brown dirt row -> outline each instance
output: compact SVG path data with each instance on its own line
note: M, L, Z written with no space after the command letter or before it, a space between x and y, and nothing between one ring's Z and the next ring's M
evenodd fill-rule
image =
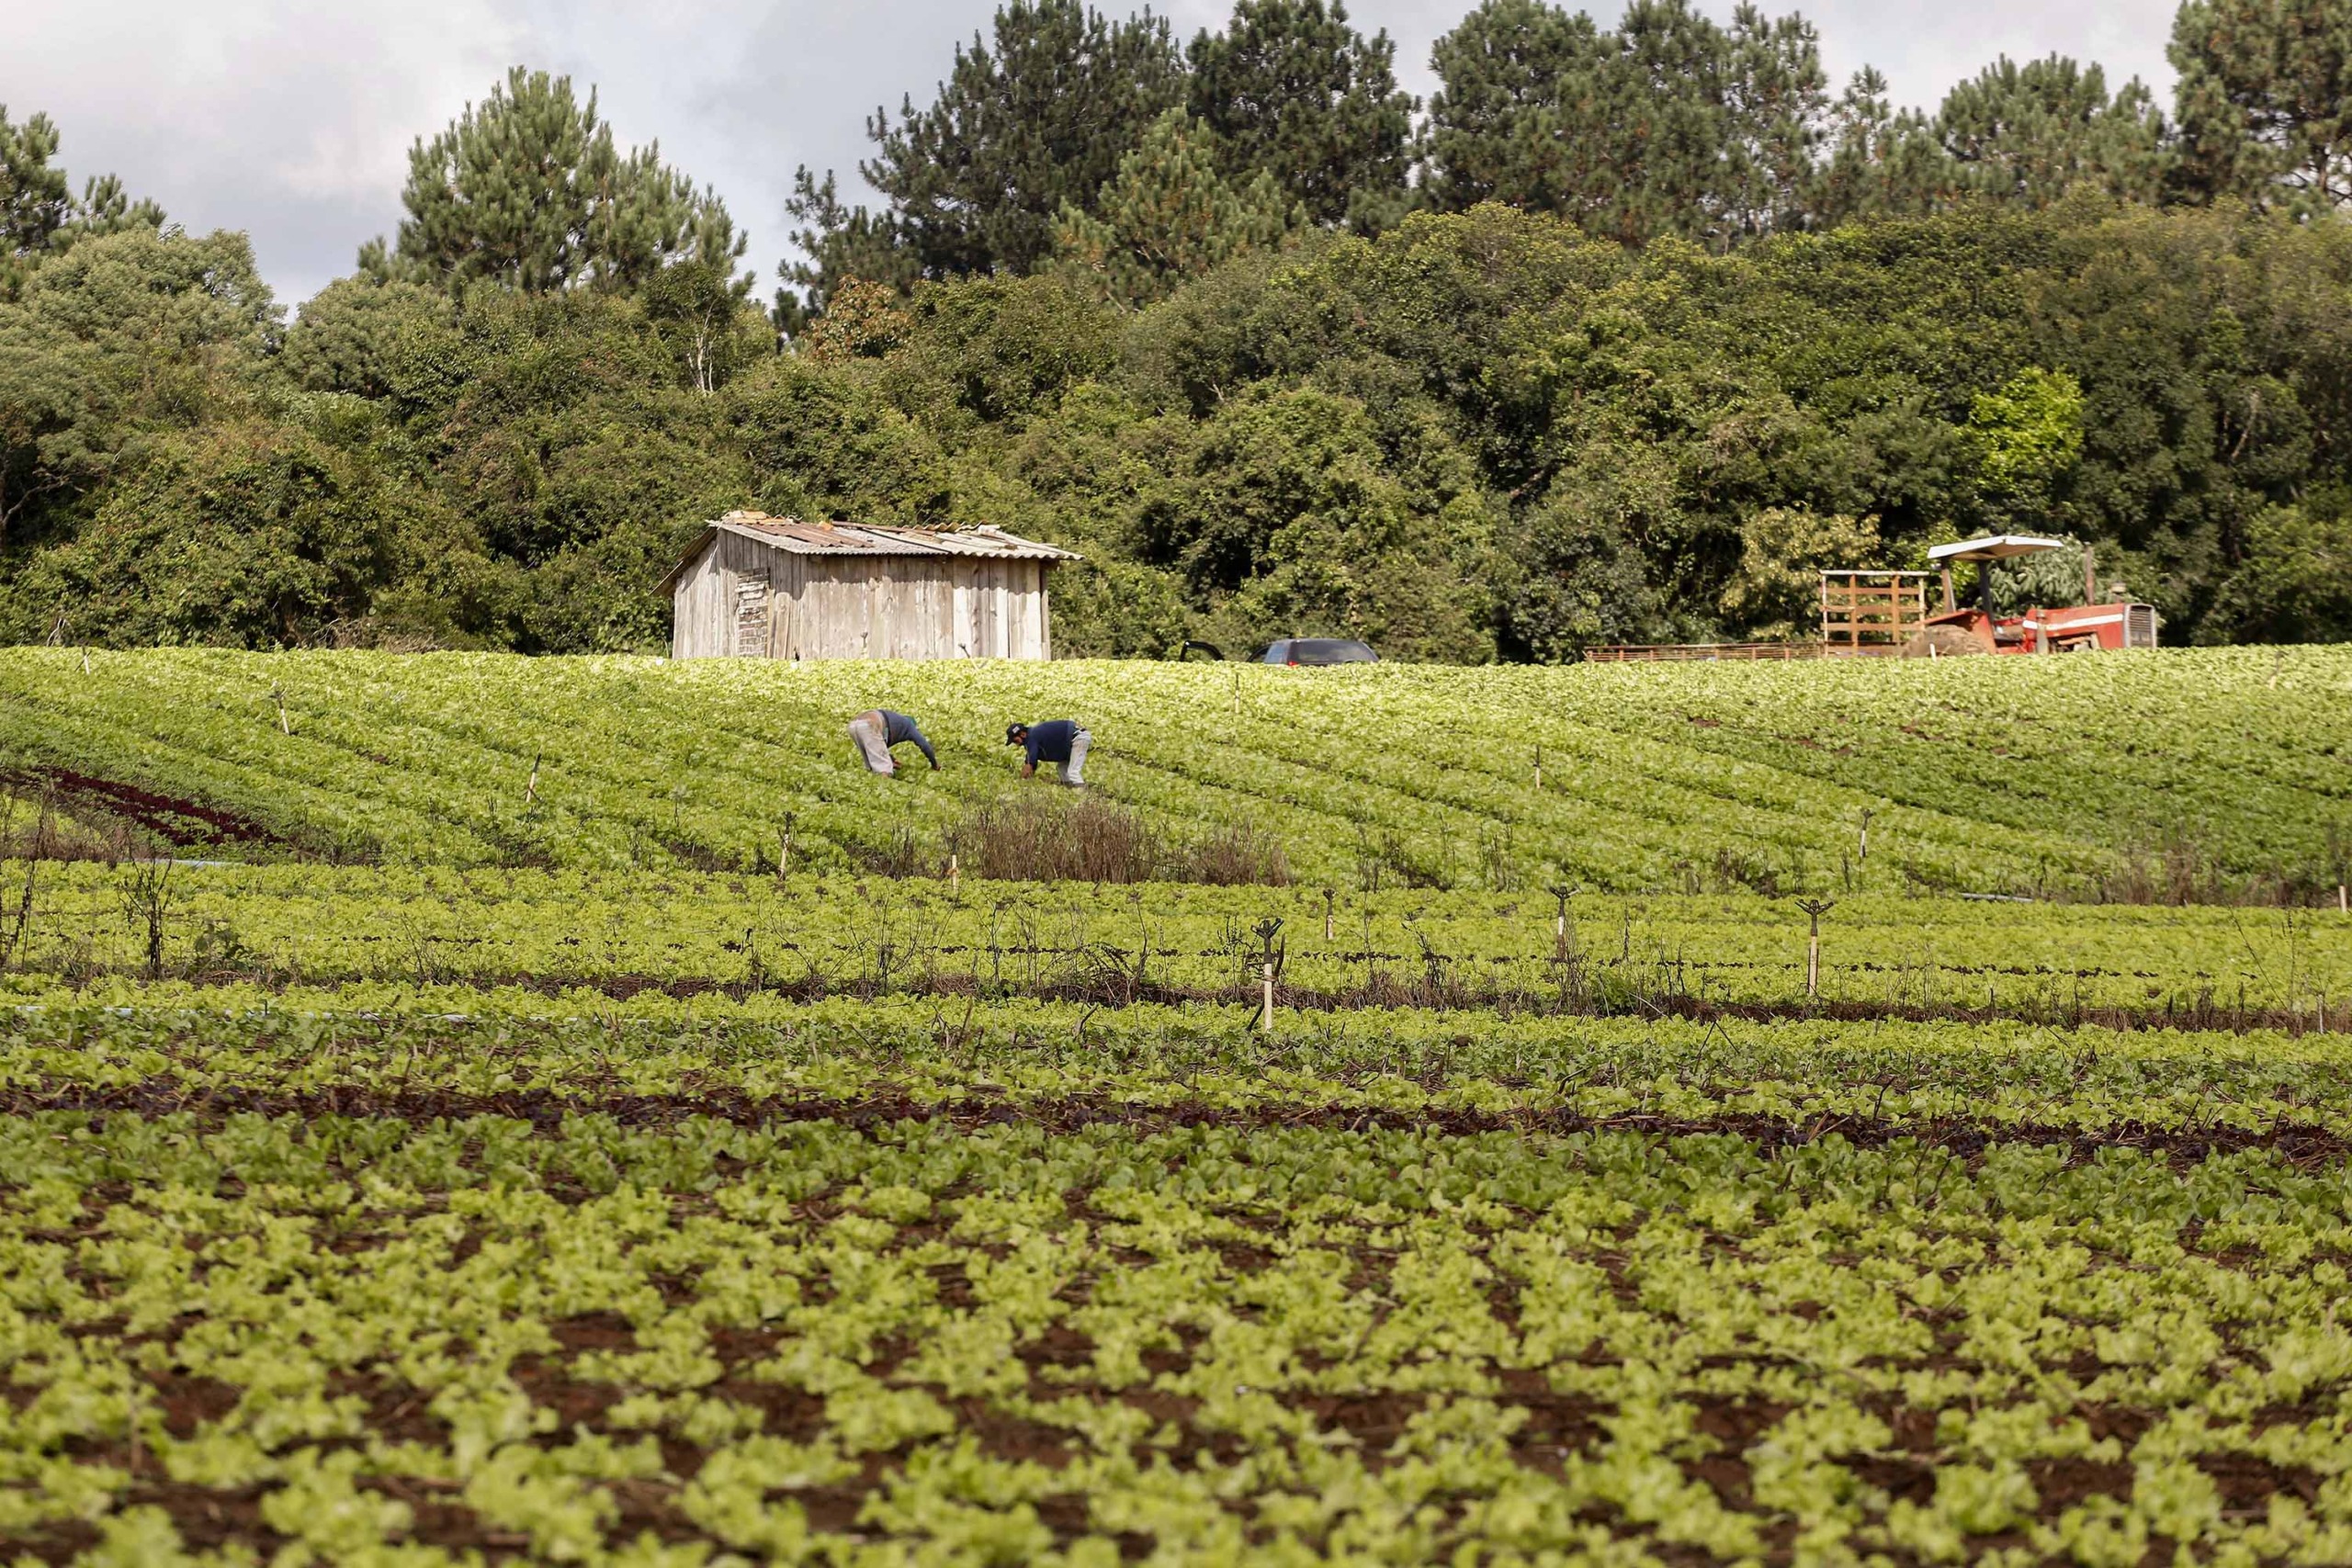
M1606 1003L1572 998L1563 1007L1555 993L1476 988L1441 995L1409 983L1387 982L1376 987L1333 991L1278 985L1277 1006L1285 1010L1322 1013L1405 1009L1498 1009L1544 1015L1770 1023L1787 1021L2005 1023L2140 1032L2161 1031L2214 1032L2352 1033L2352 1001L2320 1017L2289 1009L2229 1007L2206 999L2190 1006L2165 1010L2071 1005L2044 1010L1838 1001L1729 1002L1675 993L1634 993ZM654 976L641 973L602 975L469 973L453 966L426 979L483 989L508 987L550 997L583 989L618 1001L653 993L679 999L718 994L738 1001L760 995L794 1002L884 994L874 985L810 976L794 980ZM1114 1009L1136 1004L1257 1007L1261 995L1255 987L1182 987L1156 981L1135 984L1122 981L1047 983L1003 989L995 994L1030 1000L1073 1002ZM196 985L255 985L272 990L323 983L315 976L220 970L185 976ZM941 976L928 981L893 982L888 995L969 998L977 990L970 976Z
M177 847L250 844L274 848L290 847L292 841L255 818L187 798L163 794L129 784L95 777L61 766L37 766L0 773L0 784L30 795L51 790L75 807L125 821Z

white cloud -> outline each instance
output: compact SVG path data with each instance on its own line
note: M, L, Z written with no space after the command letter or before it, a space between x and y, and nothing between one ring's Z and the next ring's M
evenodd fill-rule
M517 62L560 71L600 88L600 104L626 141L659 140L668 159L718 189L752 236L751 258L766 272L785 246L784 200L797 164L838 168L853 188L866 115L910 94L925 102L959 44L988 23L996 0L887 0L861 6L808 0L705 0L701 3L566 5L558 0L406 0L396 6L268 0L87 0L80 5L9 0L0 97L16 117L46 109L65 133L63 161L77 176L109 169L190 228L245 228L281 297L297 301L347 268L359 243L394 227L409 143L438 129ZM1890 75L1897 100L1932 107L1949 87L2005 51L2021 59L2057 51L2107 64L2113 83L2137 73L2168 97L2165 49L2174 7L2162 0L2073 6L1997 0L1977 6L1836 0L1810 10L1836 81L1868 62ZM1430 44L1467 9L1465 0L1357 0L1357 25L1391 32L1404 85L1426 96ZM1161 6L1182 38L1224 18L1224 0L1176 0ZM1729 0L1702 0L1712 13L1728 16Z

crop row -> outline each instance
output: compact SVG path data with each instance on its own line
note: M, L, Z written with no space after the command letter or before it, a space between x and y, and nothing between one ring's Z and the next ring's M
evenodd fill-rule
M1773 1152L1738 1137L1262 1126L1090 1127L692 1120L651 1129L591 1112L545 1120L183 1111L144 1115L28 1110L0 1117L0 1540L33 1561L175 1562L209 1549L289 1562L436 1564L474 1551L607 1563L1376 1561L1828 1562L2341 1562L2352 1557L2352 1335L2336 1319L2352 1250L2352 1174L2256 1150L2188 1160L1997 1144L1972 1156L1913 1141L1864 1149L1836 1134Z
M2290 1131L2340 1143L2352 1118L2352 1040L2339 1034L2214 1033L1926 1022L1842 1023L1469 1014L1408 1009L1328 1015L1265 1037L1243 1013L1144 1004L1116 1010L1057 1002L684 1000L649 994L577 1016L548 1016L549 998L522 991L364 987L278 995L163 984L115 1003L67 992L12 1010L0 1034L0 1105L30 1108L370 1104L499 1108L546 1118L632 1106L657 1119L704 1113L748 1121L826 1114L837 1103L1032 1120L1374 1117L1441 1126L1769 1125L1792 1134L1868 1127L1877 1136L2264 1141Z
M2143 658L1654 670L1286 671L1137 664L773 666L753 661L529 660L491 656L244 655L188 649L107 655L25 649L0 655L0 756L244 814L258 827L312 847L410 862L622 866L681 858L750 867L773 855L787 817L800 853L820 863L882 854L907 835L936 851L951 823L1004 786L1006 719L1070 713L1094 728L1097 787L1155 821L1197 832L1244 822L1278 840L1306 880L1341 886L1389 877L1654 890L1727 878L1792 888L2076 888L2125 876L2134 853L2169 855L2178 877L2272 875L2309 889L2341 881L2352 841L2343 703L2352 656L2332 649L2256 660L2229 649ZM845 714L880 703L916 711L941 742L949 771L877 781L859 770L840 730Z
M1805 1002L1810 918L1795 902L1761 897L1394 892L1149 885L1119 889L803 874L791 878L307 865L222 867L17 863L0 869L0 964L37 976L246 976L277 986L366 980L520 985L623 994L648 986L746 992L1065 994L1123 1002L1153 996L1234 1001L1256 993L1266 947L1257 927L1276 919L1283 1005L1416 1001L1430 1005L1635 1005L1636 997L1782 1006ZM2211 1019L2218 1009L2280 1012L2315 1026L2352 1023L2352 925L2335 910L2060 905L2005 906L1880 896L1839 899L1823 923L1817 998L1827 1006L2045 1018L2103 1009Z

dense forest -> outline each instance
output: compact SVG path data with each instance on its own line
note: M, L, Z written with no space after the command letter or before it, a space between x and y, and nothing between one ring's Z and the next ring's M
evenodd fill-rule
M1612 29L1539 0L1487 0L1437 43L1426 104L1397 89L1389 39L1355 30L1337 0L1241 0L1225 28L1181 43L1159 17L1107 18L1075 0L1015 0L957 54L933 98L871 119L873 207L845 203L836 175L798 172L795 251L763 299L726 204L650 147L620 147L590 93L523 68L412 150L401 222L288 320L239 233L187 234L107 175L72 184L50 119L0 109L0 640L608 650L666 647L668 606L653 588L702 521L731 508L913 524L990 523L1083 551L1055 588L1060 651L1159 657L1191 636L1236 646L1287 630L1361 634L1401 658L1563 660L1593 642L1777 636L1803 624L1818 568L1915 565L1928 543L1997 528L2064 535L2094 549L2100 577L2160 607L2169 641L2352 639L2352 0L2188 0L2175 23L2173 104L2067 59L1993 62L1929 113L1894 108L1873 72L1831 91L1810 24L1743 6L1723 26L1679 0L1636 0ZM2048 601L2081 592L2080 559L2002 591Z

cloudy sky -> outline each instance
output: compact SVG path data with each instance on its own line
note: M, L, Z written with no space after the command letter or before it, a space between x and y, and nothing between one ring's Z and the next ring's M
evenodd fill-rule
M324 5L310 0L13 0L0 58L0 101L15 118L46 109L64 134L61 160L75 176L111 169L191 230L244 229L281 300L296 303L349 268L358 244L396 226L406 150L413 137L437 130L517 62L565 73L600 88L600 105L626 143L659 139L666 158L718 189L752 238L751 257L767 276L785 247L784 197L798 164L839 167L853 188L866 113L911 91L924 102L959 39L986 26L998 0L674 0L643 5L537 0L431 0ZM2020 59L2056 51L2106 65L2111 83L2137 73L2168 100L2171 77L2163 54L2176 0L1990 0L1962 7L1943 0L1825 0L1802 8L1817 23L1833 81L1869 62L1888 74L1898 100L1931 107L1948 87L2004 51ZM1426 96L1430 44L1467 9L1467 0L1356 0L1353 19L1395 38L1403 85ZM1174 0L1164 6L1182 37L1223 20L1231 0ZM1727 17L1732 0L1701 0L1708 10ZM1613 21L1616 0L1601 0L1595 16Z

